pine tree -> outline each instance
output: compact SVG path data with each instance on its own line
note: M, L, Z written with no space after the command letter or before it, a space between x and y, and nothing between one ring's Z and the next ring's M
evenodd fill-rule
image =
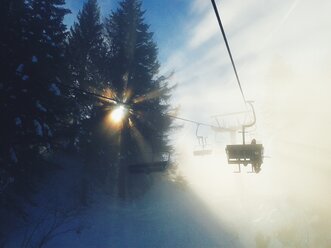
M69 40L67 48L67 58L69 62L69 68L74 81L83 88L98 88L103 79L101 71L104 61L105 47L103 43L103 38L102 34L103 30L103 26L100 20L100 10L96 0L88 0L84 5L82 10L79 13L77 19L70 31Z
M31 163L25 167L33 169L24 169L24 179L31 181L38 175L39 167L35 168L38 165L43 153L51 151L57 147L60 137L64 138L62 133L63 129L67 124L66 111L67 99L62 95L59 88L64 70L64 47L66 36L66 27L63 23L64 16L70 11L62 7L64 4L64 0L52 0L48 1L38 0L32 0L29 5L27 25L28 29L26 36L26 48L25 59L22 63L23 67L22 72L22 76L26 89L26 93L20 97L22 122L27 125L22 128L27 130L29 145L29 150L25 151L25 156L24 163Z
M66 56L70 75L69 80L74 88L80 89L103 94L102 90L110 86L105 79L106 59L106 48L103 37L103 26L100 20L100 11L96 0L87 0L84 4L82 9L79 13L77 19L70 31L66 52ZM87 204L88 190L91 180L101 180L99 175L105 175L103 163L99 160L99 154L104 153L104 147L107 145L97 141L99 133L101 121L96 114L100 99L81 94L78 90L73 90L72 95L75 100L75 115L73 116L74 122L73 128L74 132L74 144L84 161L81 201L83 204Z
M0 69L2 73L1 79L4 83L8 79L13 77L12 71L15 71L17 61L19 60L19 56L22 51L22 38L24 30L24 27L26 7L23 0L3 0L0 6L0 46L0 59L1 57L0 65Z
M78 88L94 92L98 92L105 87L106 84L103 70L105 61L106 50L103 38L103 26L100 20L100 10L96 0L87 0L82 9L78 14L77 21L70 30L70 32L66 49L66 57L70 74L68 81L71 82L72 86ZM91 112L95 104L97 99L86 96L81 94L77 91L72 91L72 95L75 99L75 116L73 116L75 124L73 127L76 131L75 137L76 141L76 146L80 148L79 140L88 138L83 135L88 132L84 129L82 121L83 122L91 117Z
M7 0L1 3L0 10L0 75L0 111L2 116L0 124L0 205L4 206L8 205L8 190L15 181L14 175L17 168L18 159L14 144L16 144L21 131L20 129L21 121L15 114L16 110L16 104L19 92L17 90L18 82L17 75L19 67L18 66L22 58L22 53L24 50L23 42L24 24L26 20L26 7L23 0L19 1L11 0Z
M168 100L170 96L170 89L167 83L167 79L159 74L160 65L157 58L158 54L157 46L153 39L153 33L149 31L149 26L145 22L141 2L138 0L123 0L116 11L112 13L106 21L106 31L110 54L110 79L112 85L121 101L126 103L131 109L128 121L123 124L123 128L121 132L121 150L120 179L125 185L127 180L126 171L126 165L133 162L151 160L152 155L161 154L160 152L169 150L168 139L168 135L171 124L170 118L165 114L169 108Z
M9 96L4 100L5 116L5 127L1 128L4 133L3 149L1 150L5 166L9 167L9 173L13 179L15 193L25 196L32 191L29 187L34 185L43 170L41 166L44 156L54 150L58 145L60 137L65 138L62 133L63 129L68 123L67 114L64 107L67 103L67 99L61 94L58 84L61 80L64 68L64 43L66 36L66 27L63 23L63 18L69 11L61 6L65 5L63 0L51 0L47 1L37 0L23 2L23 14L21 10L21 4L15 13L22 13L22 18L14 20L15 17L9 19L9 26L15 26L18 35L17 42L9 45L12 53L7 53L4 58L11 66L8 71L7 85L4 89L4 93ZM13 1L9 2L10 9L16 6ZM13 32L11 28L7 28L9 32Z

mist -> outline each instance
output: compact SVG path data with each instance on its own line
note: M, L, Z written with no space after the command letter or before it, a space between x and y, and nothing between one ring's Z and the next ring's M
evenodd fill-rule
M254 105L257 113L257 126L247 136L248 140L255 138L264 145L266 157L259 174L247 174L250 168L243 168L243 173L239 174L232 173L238 168L227 164L224 149L226 144L230 142L229 134L216 135L208 128L200 130L213 147L213 155L208 157L194 157L191 152L196 149L195 126L186 123L176 136L177 150L180 156L179 168L191 187L222 223L226 223L229 229L236 234L245 247L327 247L331 246L331 191L330 187L331 177L330 159L331 155L329 127L331 123L331 110L330 86L331 66L330 52L331 34L329 12L331 5L329 1L257 1L222 1L219 5L220 12L247 99L256 101ZM180 115L200 121L213 123L212 115L239 111L245 109L231 66L212 8L203 1L192 2L192 21L187 25L188 41L170 56L164 70L176 70L175 77L178 84L175 103L181 107ZM241 135L237 134L237 142L241 143ZM232 121L224 119L225 124Z

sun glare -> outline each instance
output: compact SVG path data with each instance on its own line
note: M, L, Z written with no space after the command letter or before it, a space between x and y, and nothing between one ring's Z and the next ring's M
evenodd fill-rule
M125 117L127 113L127 109L123 106L121 105L117 107L111 112L110 117L111 121L116 124L118 124L118 123L122 122Z

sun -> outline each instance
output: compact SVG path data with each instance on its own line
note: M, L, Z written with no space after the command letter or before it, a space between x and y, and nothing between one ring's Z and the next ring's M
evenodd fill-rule
M128 111L127 110L123 105L120 105L118 106L111 112L110 117L111 121L115 124L118 124L122 122L126 116Z

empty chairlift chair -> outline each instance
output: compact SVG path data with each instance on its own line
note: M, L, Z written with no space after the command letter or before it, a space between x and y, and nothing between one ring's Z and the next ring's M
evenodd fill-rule
M200 124L197 124L196 135L198 142L198 149L194 150L193 153L194 156L203 156L212 154L212 150L207 143L207 137L202 136L198 135L198 131Z

